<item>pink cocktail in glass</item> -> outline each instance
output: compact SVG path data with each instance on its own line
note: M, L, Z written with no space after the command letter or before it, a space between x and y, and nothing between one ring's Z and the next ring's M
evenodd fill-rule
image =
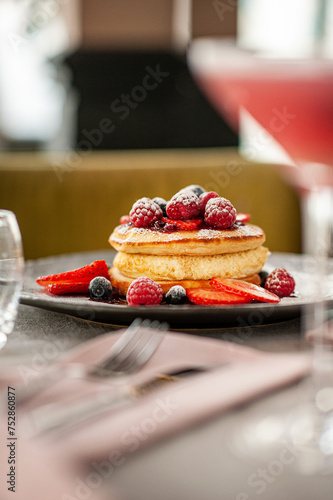
M193 51L193 68L199 85L217 110L226 118L235 130L239 129L240 108L246 110L282 147L293 161L298 170L283 168L291 177L292 182L302 187L313 188L313 183L333 185L333 110L333 60L323 59L307 59L291 60L272 59L238 50L220 42L202 41L200 47ZM224 44L225 57L219 58L220 50ZM199 64L200 51L204 59ZM322 166L317 165L316 172L312 165L316 163ZM203 56L207 50L207 57Z

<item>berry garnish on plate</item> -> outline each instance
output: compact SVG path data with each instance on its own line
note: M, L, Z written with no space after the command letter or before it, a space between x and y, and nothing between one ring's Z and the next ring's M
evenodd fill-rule
M191 219L195 218L199 215L200 211L199 200L197 196L191 191L185 191L185 192L174 195L168 203L166 209L167 214L170 219L183 220Z
M165 299L167 303L175 305L183 304L186 298L186 292L185 288L179 285L175 285L168 290L165 296Z
M55 295L75 294L82 293L88 293L89 281L79 282L70 282L52 282L47 285L47 290L51 293Z
M205 190L202 186L193 184L188 186L187 186L179 191L177 194L190 191L193 192L198 198L203 192L204 194Z
M103 276L108 279L108 268L105 260L97 260L83 267L61 273L38 277L35 282L41 286L47 286L53 283L65 283L63 282L76 283L84 282L89 283L92 279L97 276Z
M157 221L151 226L149 228L152 230L154 230L162 232L173 232L178 230L178 227L177 227L171 223L170 219L166 218L163 217L163 218Z
M158 205L161 209L163 213L163 215L165 218L167 214L166 212L166 208L167 202L164 198L158 197L154 197L152 201Z
M250 214L246 213L237 213L236 222L240 222L240 223L244 224L249 222L251 217Z
M218 197L220 198L212 198L207 202L204 215L204 219L205 223L214 228L219 229L226 229L231 227L236 221L237 214L236 210L230 201L225 198Z
M177 220L166 218L161 219L167 224L172 224L170 225L175 226L179 229L187 231L195 230L201 223L202 225L202 219L197 219L181 220Z
M129 306L148 305L157 305L161 303L163 296L163 291L160 285L151 279L147 277L139 277L132 282L128 288L126 298Z
M154 201L147 197L143 197L134 203L130 212L130 220L135 227L147 227L163 217L163 213L161 208Z
M119 222L122 226L122 224L126 224L130 222L130 216L128 215L124 215L120 218Z
M90 281L88 291L91 299L98 300L104 300L110 298L112 294L112 286L110 280L102 276L97 276Z
M208 191L210 192L205 192L200 195L199 198L200 208L200 212L203 216L204 215L206 206L209 200L213 198L218 198L220 197L219 194L213 191Z
M260 271L259 275L260 279L260 286L265 287L265 285L267 278L269 274L267 271L262 271L264 270Z
M193 303L197 305L229 305L243 304L251 302L250 298L233 293L216 290L212 288L193 288L191 289L187 289L187 296L189 300Z
M281 297L287 297L291 295L294 291L295 287L295 280L288 272L285 268L276 268L268 275L265 284L265 289Z
M233 293L245 298L252 300L253 299L261 302L276 303L280 302L280 298L275 294L259 286L247 282L242 280L232 279L225 279L214 277L210 282L211 286L217 290L220 290L229 293Z

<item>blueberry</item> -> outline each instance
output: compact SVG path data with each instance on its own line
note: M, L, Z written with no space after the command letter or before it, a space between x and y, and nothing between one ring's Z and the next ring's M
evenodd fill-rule
M186 290L181 286L177 285L172 287L171 287L166 294L165 297L166 302L172 304L180 304L184 303L186 296Z
M192 184L194 185L190 185L180 190L180 192L185 192L190 191L192 192L198 197L203 193L207 191L200 185L196 185Z
M111 283L107 278L100 276L99 276L92 279L89 284L89 294L91 299L100 300L107 299L111 297L112 293L112 287Z
M260 279L261 281L260 286L264 287L265 286L266 280L269 274L267 271L262 271L259 273Z
M164 218L165 217L167 216L166 212L166 208L167 202L166 200L160 197L154 197L152 201L158 205L162 210Z

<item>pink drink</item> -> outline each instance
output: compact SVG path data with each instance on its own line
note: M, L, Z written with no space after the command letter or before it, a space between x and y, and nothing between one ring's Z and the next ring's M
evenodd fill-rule
M333 71L331 75L313 75L304 80L300 78L284 78L278 81L276 77L259 79L255 78L227 78L219 76L210 76L201 79L204 89L224 115L229 116L230 122L237 125L238 113L238 105L243 106L284 148L294 160L325 163L333 166Z
M295 168L288 169L288 174L293 176L293 182L303 186L314 181L308 177L308 164L318 163L333 167L333 60L287 61L262 59L244 55L238 60L230 56L230 50L227 46L228 56L224 62L222 51L217 66L214 60L210 60L199 68L195 63L195 71L202 89L216 108L230 123L234 128L238 129L239 111L240 107L246 109L264 129L268 131L302 170ZM316 175L318 183L333 184L333 170L318 166ZM318 178L319 172L322 178Z

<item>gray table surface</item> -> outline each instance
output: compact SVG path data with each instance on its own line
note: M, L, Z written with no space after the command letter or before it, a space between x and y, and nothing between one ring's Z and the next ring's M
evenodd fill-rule
M302 401L307 380L228 413L150 447L136 455L128 456L123 464L115 469L112 475L112 491L118 491L120 500L176 499L245 500L258 498L270 500L333 500L333 470L307 477L295 474L293 455L288 449L288 443L283 445L275 457L257 456L255 460L241 458L232 452L232 438L242 426L253 418L265 416L277 410L294 408ZM21 304L14 331L9 337L7 345L0 353L1 366L19 363L23 366L42 363L45 359L58 356L73 346L118 327L81 320L62 313L57 313ZM271 352L296 351L304 348L300 333L300 320L296 318L282 323L234 330L230 327L224 330L188 331L189 334L197 334L231 340ZM287 449L288 463L281 461L279 453Z

